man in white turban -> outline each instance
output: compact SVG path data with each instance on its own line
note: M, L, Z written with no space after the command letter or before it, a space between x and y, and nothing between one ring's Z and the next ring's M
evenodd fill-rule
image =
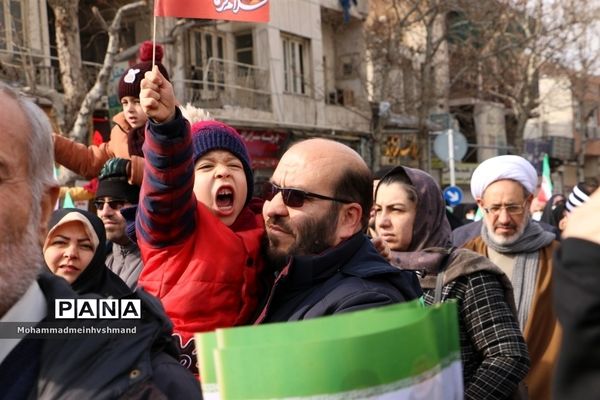
M474 172L471 181L471 191L479 206L483 211L483 221L479 234L465 243L463 247L477 252L487 257L501 268L510 279L513 285L519 324L527 343L531 361L530 371L525 381L530 399L550 399L552 375L560 344L561 332L552 307L552 258L554 250L558 244L553 233L547 232L531 219L530 206L537 183L537 174L533 166L521 156L505 155L489 159L480 164Z
M514 155L504 155L491 158L481 163L474 171L471 180L471 192L474 199L481 198L486 188L491 184L500 180L511 180L520 183L527 192L533 194L537 186L538 179L536 170L531 163L522 157ZM480 235L483 221L477 221L459 227L452 232L452 243L457 247L461 247L470 240ZM545 230L552 233L558 238L559 232L553 226L543 222L539 222L540 226ZM524 228L525 224L520 227Z
M497 181L506 179L515 181L521 184L527 192L533 194L536 188L538 179L536 170L531 163L522 157L514 155L504 155L491 158L481 163L474 171L471 180L471 191L474 199L481 198L484 191L491 184Z

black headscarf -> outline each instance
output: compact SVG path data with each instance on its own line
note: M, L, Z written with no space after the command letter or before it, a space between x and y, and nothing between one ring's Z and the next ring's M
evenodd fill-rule
M561 194L555 194L548 200L544 208L540 221L549 224L553 226L559 231L559 224L564 215L566 208L566 203L565 196Z
M74 208L65 208L54 211L48 225L49 232L58 225L62 224L65 217L71 213L78 213L88 220L91 225L98 240L98 244L93 257L87 267L71 285L74 290L79 294L95 293L105 297L114 297L118 298L131 293L131 291L125 283L105 265L106 253L106 235L104 226L101 220L95 215L86 211Z

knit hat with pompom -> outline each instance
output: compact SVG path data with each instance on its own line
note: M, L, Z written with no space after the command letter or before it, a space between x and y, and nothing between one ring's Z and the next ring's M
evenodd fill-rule
M225 150L230 152L242 162L243 167L247 183L247 197L245 203L246 205L250 201L253 195L253 189L254 185L250 159L247 147L240 134L232 127L222 122L211 120L205 120L196 122L191 125L193 156L194 165L200 157L213 150Z
M140 83L146 72L152 70L152 55L153 45L152 41L146 41L141 44L139 51L139 55L140 63L134 65L129 68L121 78L118 85L118 92L119 100L126 96L131 96L139 99L140 89ZM169 74L161 62L164 54L163 47L157 43L155 46L155 63L164 77L170 81Z

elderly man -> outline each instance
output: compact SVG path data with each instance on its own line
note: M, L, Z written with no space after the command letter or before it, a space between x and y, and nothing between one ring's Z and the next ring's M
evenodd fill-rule
M358 153L343 144L325 139L310 139L292 146L282 157L270 181L270 187L263 209L267 238L267 263L280 271L265 306L255 323L261 323L299 320L380 306L415 299L422 294L414 273L396 269L380 256L364 232L367 226L372 203L372 179L370 171Z
M43 263L41 247L47 231L47 224L57 200L59 189L53 177L53 150L50 123L41 109L16 93L9 87L0 83L0 154L0 240L0 322L3 338L0 342L0 397L8 399L104 399L137 396L147 398L179 398L192 399L201 397L199 385L190 374L164 351L170 347L169 322L160 311L156 300L140 293L142 319L135 322L136 335L65 335L49 338L42 333L19 338L16 326L38 327L67 322L55 318L55 299L80 299L63 278L41 272ZM98 329L106 327L115 320L91 320L87 326Z
M529 349L531 364L530 372L525 380L531 399L550 399L550 387L560 339L560 330L552 305L552 254L558 244L553 234L545 231L536 223L531 222L530 205L537 182L537 174L533 166L523 158L512 154L489 159L480 164L474 172L471 181L471 191L479 206L485 212L480 235L470 240L463 246L486 256L504 271L513 284L519 323Z
M107 161L100 172L98 187L94 202L98 215L104 224L107 239L110 243L109 249L107 253L106 266L116 274L133 290L137 287L138 279L143 266L139 247L127 236L125 219L121 214L120 210L125 207L129 207L138 204L140 186L129 184L127 176L127 170L128 160L120 158L112 158Z

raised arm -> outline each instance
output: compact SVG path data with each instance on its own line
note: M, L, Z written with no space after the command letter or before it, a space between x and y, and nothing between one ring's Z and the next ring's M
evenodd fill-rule
M181 112L177 108L172 86L155 67L153 71L147 72L141 83L140 102L149 119L146 131L146 137L143 147L145 157L144 176L140 196L139 210L136 219L137 240L142 240L152 247L162 247L179 243L185 239L195 228L195 212L196 202L193 192L194 172L190 131L189 123L182 116Z
M56 162L62 165L72 171L88 179L93 179L98 175L102 167L107 160L114 156L107 143L103 143L99 146L93 145L87 146L55 133L54 132L53 137Z

